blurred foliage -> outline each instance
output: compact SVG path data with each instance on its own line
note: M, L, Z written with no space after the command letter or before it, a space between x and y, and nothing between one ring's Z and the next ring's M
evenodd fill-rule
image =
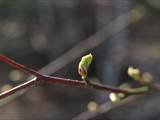
M98 106L96 102L92 101L90 101L87 106L89 112L90 111L92 112L96 111Z
M26 79L26 75L21 71L17 70L12 70L9 74L9 78L11 81L15 81L16 83L16 81L20 81L24 79Z
M6 84L2 86L1 89L1 93L6 91L12 88L12 85L8 84Z

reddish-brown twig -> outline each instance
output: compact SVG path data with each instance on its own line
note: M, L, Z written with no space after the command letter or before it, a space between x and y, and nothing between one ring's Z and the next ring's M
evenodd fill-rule
M19 85L15 87L0 94L0 99L2 99L11 95L21 90L29 87L35 84L36 84L36 79L37 78L33 79L24 83Z
M129 94L130 92L128 90L124 89L122 89L106 85L99 84L95 83L91 83L90 85L86 86L86 84L82 81L77 80L73 80L69 79L56 77L43 75L40 73L24 65L20 64L9 58L3 55L0 55L0 60L9 65L10 65L15 68L28 73L33 75L36 76L35 79L33 79L17 86L7 91L0 94L0 99L4 98L11 95L16 92L21 90L38 83L42 81L42 82L57 83L66 85L77 86L75 87L89 88L98 90L102 91L106 91L118 93L122 93Z

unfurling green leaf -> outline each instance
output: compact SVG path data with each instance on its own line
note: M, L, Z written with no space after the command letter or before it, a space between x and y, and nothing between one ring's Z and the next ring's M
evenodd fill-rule
M86 79L88 74L88 69L92 61L93 57L93 55L91 53L82 57L80 63L79 61L78 72L82 79Z

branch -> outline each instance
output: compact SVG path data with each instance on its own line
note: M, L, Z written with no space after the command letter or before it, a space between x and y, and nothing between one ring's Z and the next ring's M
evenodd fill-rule
M105 91L117 93L121 93L130 94L130 91L126 90L127 89L122 89L114 87L108 85L104 85L95 83L92 83L89 85L87 87L84 81L77 80L73 80L64 78L55 77L44 75L43 75L40 73L24 65L20 64L9 58L3 55L0 55L0 60L9 65L15 68L28 73L33 75L36 76L35 79L33 79L17 86L7 91L0 94L0 99L4 98L13 94L23 89L27 88L36 84L37 85L42 82L43 83L55 83L67 85L79 87L83 88L87 88L103 91Z
M4 92L0 94L0 99L2 99L11 95L21 90L29 87L36 84L36 76L35 79L33 79L24 83L17 86L13 88L11 88L11 89Z
M65 54L58 58L57 59L46 66L41 70L40 71L48 74L52 73L58 70L63 67L67 64L72 61L77 57L81 55L85 52L90 49L92 49L103 43L106 39L114 36L129 25L133 23L131 22L126 24L122 24L120 28L115 31L114 32L110 30L112 28L120 22L127 17L128 19L128 15L130 15L135 19L133 15L132 16L132 11L134 10L141 11L138 9L134 8L129 12L121 15L114 20L108 24L102 29L101 29L93 35L85 40L81 42L71 49L65 53ZM39 81L39 77L34 80L32 79L25 83L13 88L12 89L0 94L0 99L4 98L17 92L18 91L33 85L38 81ZM27 69L26 66L21 65L17 63L15 65L15 61L13 61L10 59L2 55L0 55L0 60L20 70L22 70L26 72L31 73L26 70ZM102 90L109 91L107 87L111 88L109 87L111 86L96 85L92 85L94 86L93 88L101 90L101 88L103 88ZM61 61L62 63L61 65L57 66L57 61ZM128 91L120 89L121 90L125 93L125 92L127 93ZM111 87L112 88L117 90L120 92L118 88L115 88ZM86 87L82 82L81 85L81 86ZM140 19L136 19L134 22L138 21ZM52 66L56 66L57 67L52 67ZM140 20L142 18L141 16ZM70 58L67 57L70 56ZM37 71L36 74L38 74ZM65 58L65 62L64 60ZM54 83L53 81L52 83ZM106 34L107 33L109 34ZM6 94L8 95L5 95Z

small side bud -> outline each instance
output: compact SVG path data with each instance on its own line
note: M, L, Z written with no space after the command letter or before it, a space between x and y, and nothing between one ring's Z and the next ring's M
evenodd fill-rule
M119 102L121 100L125 99L127 96L127 94L121 93L110 93L109 97L112 102ZM127 83L124 83L120 85L119 88L128 90L129 89L132 87Z
M139 69L137 68L129 67L128 70L128 75L135 80L139 80L141 78L141 74Z
M116 93L111 93L110 92L109 97L111 101L112 102L116 102L120 101L120 100Z
M125 98L127 96L123 93L113 93L113 92L109 94L109 99L110 97L111 102L118 102Z

